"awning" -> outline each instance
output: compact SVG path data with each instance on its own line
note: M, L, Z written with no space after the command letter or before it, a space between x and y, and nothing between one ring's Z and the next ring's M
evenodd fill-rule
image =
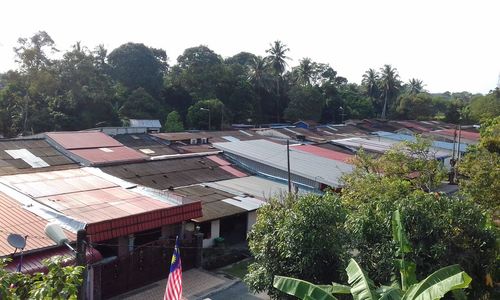
M44 273L48 272L47 267L43 264L43 260L51 258L55 256L62 256L64 259L62 265L65 266L75 265L75 253L66 247L59 247L24 255L22 267L21 272L31 274L38 272L42 272ZM95 248L88 247L86 255L87 259L87 263L90 264L100 261L102 259L102 255ZM20 256L16 256L6 267L7 271L15 272L20 261Z

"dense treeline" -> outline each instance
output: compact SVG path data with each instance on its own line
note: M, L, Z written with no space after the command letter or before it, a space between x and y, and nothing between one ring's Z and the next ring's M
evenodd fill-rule
M176 65L169 66L167 52L137 43L124 44L109 53L102 45L92 50L78 42L58 59L50 58L57 49L55 43L46 32L41 31L30 38L20 38L15 51L19 68L0 75L0 130L5 137L54 130L72 130L96 127L121 125L131 118L153 118L165 121L169 113L173 114L169 122L170 128L208 128L208 114L211 113L211 129L219 129L223 124L238 123L260 124L265 123L302 120L339 123L343 119L380 117L384 118L417 119L440 118L450 122L458 122L459 117L465 122L474 122L482 118L500 114L500 91L496 89L487 95L473 95L467 92L457 93L430 94L425 91L423 81L413 78L407 83L401 82L397 69L389 65L383 66L380 70L370 69L362 76L361 86L337 74L332 66L305 58L299 60L298 65L290 67L289 48L279 40L270 44L265 58L243 51L225 59L204 45L190 48L177 58Z

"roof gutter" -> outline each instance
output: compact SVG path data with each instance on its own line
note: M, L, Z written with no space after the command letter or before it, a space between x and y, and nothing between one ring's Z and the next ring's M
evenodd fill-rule
M218 150L215 151L207 152L193 153L177 154L173 154L156 156L151 157L150 160L163 160L180 158L195 157L200 157L220 154L224 151Z

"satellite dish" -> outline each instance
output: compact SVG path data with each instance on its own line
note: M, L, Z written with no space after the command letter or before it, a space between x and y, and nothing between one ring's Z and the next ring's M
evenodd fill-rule
M7 238L8 243L13 247L17 249L24 249L26 245L26 241L24 237L18 234L9 234L9 236Z

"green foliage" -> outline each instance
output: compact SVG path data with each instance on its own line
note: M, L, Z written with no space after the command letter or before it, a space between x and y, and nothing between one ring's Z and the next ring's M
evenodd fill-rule
M178 112L177 111L173 111L168 114L165 122L164 127L165 132L179 132L184 130L183 122L182 121Z
M39 273L31 275L15 272L8 272L4 269L7 262L6 260L0 260L0 299L32 299L36 300L55 299L77 299L78 294L83 281L83 275L84 267L80 266L70 266L62 267L62 259L58 257L42 261L48 269L47 274Z
M403 119L429 119L433 117L435 113L435 106L432 98L429 94L425 93L411 93L400 96L398 106L396 107L396 111L399 117Z
M139 88L143 88L150 95L155 98L159 96L163 85L163 75L167 67L166 60L168 59L164 50L147 47L143 44L139 43L126 43L115 49L109 54L108 59L113 78L120 82L127 87L129 91L133 91Z
M142 88L138 88L131 93L118 111L122 119L157 119L161 115L161 111L159 102L154 99L146 90Z
M470 197L477 203L491 212L498 218L500 214L500 179L500 116L483 122L481 129L481 138L478 145L471 148L468 152L458 164L459 171L462 176L459 182L461 192Z
M328 194L322 196L310 194L302 196L292 196L281 199L274 199L259 210L256 223L249 234L249 247L256 260L249 267L249 274L245 277L245 281L253 292L266 291L274 298L279 295L276 290L272 289L273 279L275 275L293 276L323 284L340 280L337 270L341 270L343 259L346 254L343 246L345 239L343 224L345 220L346 213L336 195Z
M208 130L219 127L218 124L222 124L221 123L224 111L224 104L218 99L211 99L207 100L202 100L197 102L188 109L187 120L190 128L199 129L208 129ZM209 129L209 118L211 124ZM206 110L210 110L210 112Z
M483 96L483 95L474 96L471 101L469 105L470 113L471 117L476 121L480 121L484 119L492 118L496 117L500 115L500 92L496 91L493 91L488 94Z
M321 115L321 111L323 104L323 100L321 92L319 88L308 85L309 86L296 86L291 89L288 94L290 98L290 102L288 106L285 111L285 119L292 121L305 120L312 120L319 121Z
M291 278L282 276L275 276L274 278L273 287L282 291L283 292L296 297L300 299L309 300L335 300L338 299L334 297L331 292L327 291L321 287L305 281L298 279Z

